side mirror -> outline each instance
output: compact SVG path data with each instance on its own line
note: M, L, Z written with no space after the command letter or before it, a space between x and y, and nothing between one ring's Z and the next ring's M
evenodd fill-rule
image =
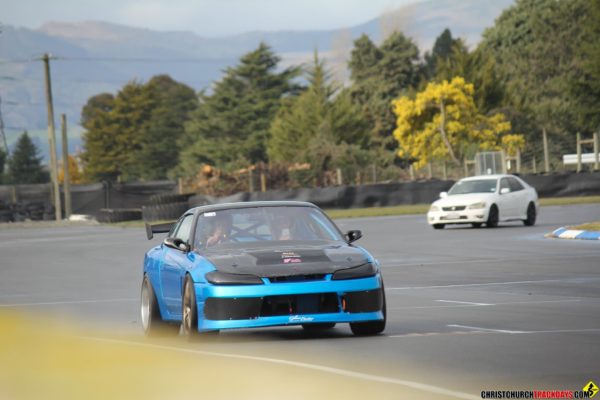
M163 242L165 246L184 252L188 252L190 250L190 246L180 238L176 238L168 237L169 238L165 238Z
M355 241L356 241L362 237L362 232L359 230L351 230L346 233L347 244L348 243L349 244Z
M506 188L501 188L500 193L502 195L509 193L510 193L510 188L508 188L504 187Z
M448 197L448 193L444 191L445 192L440 192L439 197L443 199L447 197Z

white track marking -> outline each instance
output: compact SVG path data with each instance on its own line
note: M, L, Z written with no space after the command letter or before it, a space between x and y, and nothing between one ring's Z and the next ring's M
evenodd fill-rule
M525 333L525 331L517 331L507 330L493 329L478 327L471 326L467 326L455 324L446 325L449 327L458 328L468 329L476 331L485 332L505 333L512 334Z
M550 303L559 303L580 302L582 299L567 299L563 300L549 300L531 301L509 302L489 304L485 303L476 303L456 305L438 306L417 306L395 307L388 308L388 310L395 310L418 309L426 309L449 308L454 308L475 307L482 306L480 305L494 306L519 305L537 304ZM594 298L593 300L599 300Z
M521 281L499 282L476 283L468 284L461 284L443 285L421 286L394 287L388 288L384 289L387 291L392 290L403 290L426 289L451 288L460 287L490 286L501 285L529 284L530 283L541 283L564 282L568 280L553 279L551 280L535 280Z
M393 335L387 335L386 338L400 338L421 337L439 336L450 335L463 335L486 334L491 332L477 331L451 331L447 332L430 332L416 333L412 333Z
M600 328L590 328L588 329L576 329L554 330L547 330L531 331L527 331L521 333L527 334L531 334L552 333L575 333L596 332L600 332Z
M131 298L122 298L120 299L109 299L87 300L61 301L49 302L39 302L27 303L5 304L0 304L0 307L19 307L36 306L53 305L70 304L93 303L100 303L121 302L140 301L136 297L135 299Z
M412 381L380 376L316 364L265 357L213 352L188 349L172 346L159 345L130 341L111 339L92 337L82 337L85 339L118 344L151 348L198 355L256 361L274 364L290 366L323 372L347 377L360 379L375 382L393 384L427 392L435 394L464 399L475 400L480 399L480 397L465 393L423 383Z
M502 262L515 262L547 259L542 255L539 256L508 257L488 258L459 260L443 261L445 260L429 261L424 261L420 262L416 261L404 263L405 259L388 259L380 257L376 257L381 263L384 269L389 268L418 266L441 265L464 264L479 263ZM550 259L570 259L577 258L598 257L600 253L596 252L590 253L579 253L575 255L551 255L546 258Z
M481 303L464 301L462 301L442 300L435 300L436 302L449 303L454 303L466 305L479 306L492 306L496 304L485 303Z
M545 330L525 331L521 331L505 330L484 328L480 327L468 326L453 324L447 325L449 327L468 329L473 331L484 332L504 333L513 334L532 334L555 333L575 333L596 332L600 332L600 328L579 329Z

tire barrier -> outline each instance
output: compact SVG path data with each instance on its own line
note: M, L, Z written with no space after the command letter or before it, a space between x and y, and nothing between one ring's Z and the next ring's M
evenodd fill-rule
M98 211L97 216L98 222L105 223L113 223L126 221L141 220L142 218L142 213L141 209L110 209L106 208Z
M170 220L179 216L176 212L166 211L175 208L179 211L184 207L171 205L185 203L192 207L208 204L243 201L272 200L292 200L312 202L324 208L352 208L425 203L429 203L438 198L439 192L448 190L454 182L441 180L410 182L317 188L303 188L250 193L244 192L221 198L201 195L183 195L175 194L176 183L171 181L113 184L98 183L72 186L72 202L74 214L97 215L101 208L124 209L148 207L148 220L153 221L165 219ZM35 203L48 204L50 197L50 184L45 184L32 185L0 186L0 221L10 220L19 221L30 219L53 219L54 210L46 210L38 206L28 209L27 205ZM523 179L537 190L540 197L555 197L600 195L600 172L585 172L583 173L541 174L520 175ZM17 205L6 206L16 199ZM160 210L151 207L168 206ZM7 210L11 210L12 216L8 215Z
M0 202L0 222L22 222L30 220L32 221L51 220L55 220L55 209L50 203L38 202L26 202L13 205L10 205L5 202Z
M148 201L148 205L160 205L174 203L178 203L187 202L190 197L194 196L194 193L183 194L167 193L163 193L159 194L156 194L149 197Z
M147 206L143 206L141 210L142 212L142 218L145 222L160 221L170 221L178 219L182 214L190 208L187 201L181 202Z

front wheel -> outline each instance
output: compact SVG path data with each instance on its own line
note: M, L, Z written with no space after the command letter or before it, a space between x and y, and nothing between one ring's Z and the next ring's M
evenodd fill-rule
M198 333L198 321L196 297L193 282L191 278L187 276L184 282L184 290L182 302L182 316L181 331L184 336L190 339L196 337Z
M495 204L491 206L486 224L486 227L491 228L497 227L498 226L499 218L499 211L496 205Z
M162 319L157 299L148 276L144 274L141 291L141 319L142 325L145 335L150 336L158 336L162 334L176 333L178 328L177 326L166 322Z
M473 228L480 228L482 225L482 223L473 223L471 224Z
M534 204L533 203L529 203L526 214L527 217L523 222L525 226L532 226L535 224L536 220L536 209Z
M437 230L442 229L444 229L445 225L446 224L433 224L433 228Z
M383 320L375 321L349 323L350 327L353 334L357 336L364 336L375 335L381 333L385 329L387 317L386 307L386 303L385 292L382 284L383 307L382 305Z

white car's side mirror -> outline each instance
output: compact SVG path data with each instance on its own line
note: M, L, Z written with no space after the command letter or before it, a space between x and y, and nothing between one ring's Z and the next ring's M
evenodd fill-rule
M501 195L505 194L510 193L510 188L508 188L504 187L506 188L501 188L500 193Z
M439 197L443 199L444 198L448 197L448 193L446 192L440 192Z

